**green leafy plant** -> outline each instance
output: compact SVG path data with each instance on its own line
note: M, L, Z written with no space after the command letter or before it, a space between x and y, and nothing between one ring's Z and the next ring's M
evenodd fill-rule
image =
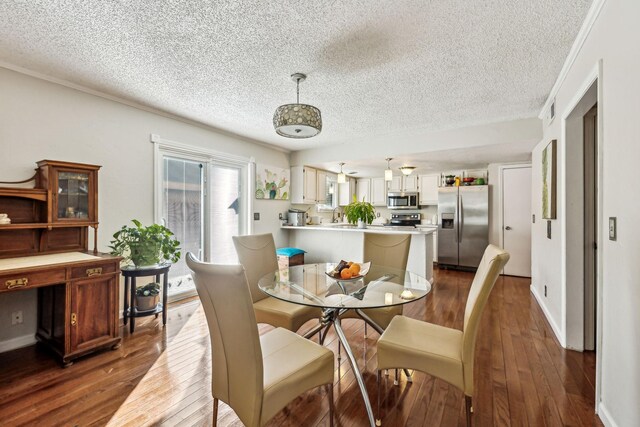
M160 291L160 284L156 282L151 282L146 285L141 287L136 288L136 295L139 296L154 296L159 295Z
M348 205L344 208L344 212L346 216L348 222L352 224L357 224L358 220L362 220L365 224L370 224L373 222L375 215L375 209L372 204L363 200L359 202L354 194L353 202Z
M168 261L174 263L178 261L181 255L180 248L180 243L169 229L159 224L155 224L148 226L144 226L136 219L132 220L134 227L124 226L112 236L115 239L110 242L111 254L122 256L125 262L131 262L137 267L154 265L160 263Z

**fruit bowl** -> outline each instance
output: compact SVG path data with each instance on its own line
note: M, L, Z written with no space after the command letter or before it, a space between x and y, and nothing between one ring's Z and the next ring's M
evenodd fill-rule
M341 264L338 264L335 268L330 271L325 272L326 275L335 280L342 281L353 281L358 280L364 277L368 272L372 263L368 262L366 263L357 263L360 267L360 271L358 275L352 276L348 278L343 278L340 274L336 269Z

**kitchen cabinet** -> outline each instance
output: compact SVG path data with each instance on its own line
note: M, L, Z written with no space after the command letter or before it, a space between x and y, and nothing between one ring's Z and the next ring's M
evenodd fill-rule
M420 201L420 205L424 206L429 205L438 205L438 186L440 179L440 175L434 174L430 175L419 175L419 185Z
M379 178L371 178L371 203L375 206L387 206L387 198L386 183L383 176Z
M391 182L389 186L389 191L399 192L403 191L412 192L418 191L418 177L412 175L408 176L398 175L393 177Z
M339 202L339 206L345 206L351 203L356 195L357 180L351 177L347 177L346 182L339 184L339 193L338 198Z
M317 169L306 166L296 166L291 168L291 203L296 204L313 204L317 203Z
M327 197L327 174L325 171L317 170L316 173L316 202L319 204L325 204Z
M357 180L357 197L358 201L363 201L371 202L371 179L367 178L362 178Z

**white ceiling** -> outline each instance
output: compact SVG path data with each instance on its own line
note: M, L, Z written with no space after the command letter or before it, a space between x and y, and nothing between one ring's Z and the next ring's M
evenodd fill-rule
M222 129L294 151L381 135L394 135L398 130L418 138L427 131L536 116L561 68L592 0L532 0L446 1L402 0L286 1L232 0L205 2L196 0L111 2L105 1L29 1L7 0L0 2L0 60L172 113ZM295 101L295 86L288 76L295 71L308 74L308 80L301 84L301 101L321 108L324 126L320 136L302 141L279 137L273 130L272 115L278 105Z

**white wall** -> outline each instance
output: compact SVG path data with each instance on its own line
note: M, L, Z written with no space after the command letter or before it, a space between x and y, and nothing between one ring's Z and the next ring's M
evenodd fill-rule
M640 353L640 287L637 282L640 275L640 198L633 184L640 155L640 145L638 140L640 133L640 31L637 24L640 14L640 3L636 0L607 0L604 4L584 43L555 95L556 103L556 118L551 122L544 119L544 140L533 150L533 207L535 215L541 215L541 151L551 139L558 139L558 174L560 182L558 198L558 219L553 221L552 239L546 239L546 221L537 221L533 228L533 279L532 290L538 294L552 324L556 326L562 339L565 334L566 319L563 307L563 288L565 280L569 279L568 285L571 290L572 265L564 255L563 244L571 218L567 216L567 203L573 203L570 195L575 189L570 186L573 170L567 168L574 159L566 157L573 147L568 147L563 128L563 118L569 114L588 85L591 77L602 60L602 73L599 78L598 109L600 120L602 183L600 190L602 198L601 236L602 320L601 325L602 341L598 350L601 381L599 385L601 401L597 403L599 413L606 425L631 426L640 424L640 367L637 361ZM618 217L618 241L609 241L606 236L608 217ZM541 297L545 283L548 287L547 298ZM567 298L567 305L583 303ZM604 2L595 0L595 7Z
M99 175L99 249L105 252L112 234L122 225L135 218L145 223L153 222L153 145L150 141L150 133L158 134L167 139L223 152L255 158L256 162L283 167L289 167L289 154L215 131L211 129L135 108L127 105L12 71L0 67L0 176L0 180L8 181L25 179L33 175L36 160L51 159L103 165ZM35 294L31 291L0 294L0 341L24 335L26 329L35 330ZM254 200L254 212L261 212L261 220L254 222L254 233L273 232L277 245L286 245L289 237L279 229L278 213L288 210L289 203L284 201ZM10 327L10 311L22 309L25 317L25 327Z

